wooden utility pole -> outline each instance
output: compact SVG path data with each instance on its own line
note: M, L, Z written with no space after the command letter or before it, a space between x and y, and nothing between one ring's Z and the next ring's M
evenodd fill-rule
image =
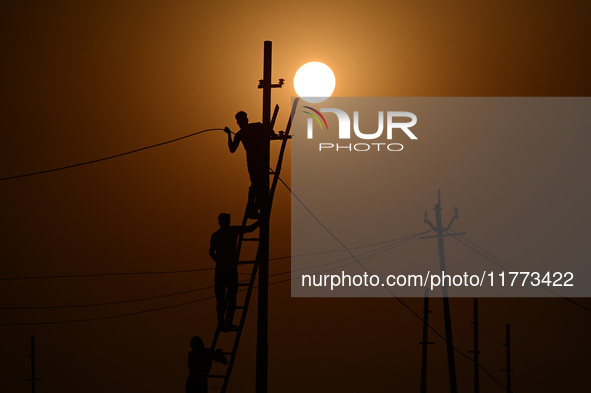
M510 332L510 324L506 324L506 342L504 345L506 348L506 369L501 369L506 372L507 386L506 384L507 389L507 393L512 393L511 384L511 374L513 371L511 368L511 359L510 352L511 354Z
M260 193L263 197L261 203L259 239L259 246L257 254L257 261L259 265L259 274L258 297L256 373L256 393L266 393L268 389L268 299L269 255L269 229L270 209L269 186L269 176L265 176L265 182L263 186L265 191ZM284 79L280 79L278 84L272 84L271 78L272 70L272 41L264 41L264 50L263 79L259 81L259 86L263 91L262 120L264 127L272 128L271 113L271 88L282 87ZM270 141L266 147L267 151L265 167L270 169Z
M457 384L455 363L453 338L451 317L447 286L443 279L442 292L442 296L444 312L445 328L448 363L449 370L450 388L451 393L457 393ZM440 190L438 192L438 202L434 208L436 219L436 227L428 220L426 211L424 222L429 225L436 234L435 236L424 236L420 239L431 238L437 238L438 242L439 259L440 263L440 269L442 273L446 271L446 264L444 248L444 237L463 235L466 233L458 233L452 234L446 233L454 222L459 217L456 210L454 215L447 227L443 227L442 222L442 213Z
M427 379L427 363L428 345L435 344L428 341L429 319L429 315L431 311L429 309L429 288L425 286L424 303L423 324L422 349L422 356L421 379L421 393L426 393Z
M474 331L473 335L474 345L473 350L469 352L474 354L474 393L479 393L479 348L478 323L478 299L474 299L473 303L474 311L474 317L473 321Z
M32 393L36 393L36 381L41 380L41 378L37 378L36 375L36 370L35 357L37 356L35 352L35 336L31 336L31 354L26 356L31 357L31 378L27 379L23 379L23 381L31 381L31 389Z

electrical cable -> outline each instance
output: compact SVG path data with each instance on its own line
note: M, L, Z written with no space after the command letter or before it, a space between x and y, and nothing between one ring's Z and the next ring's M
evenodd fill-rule
M120 157L142 151L168 144L211 131L225 130L220 128L211 128L192 133L184 136L167 141L144 147L118 154L75 164L39 171L5 177L0 179L0 181L4 181L9 180L31 176L43 174L72 168L86 165L108 160Z
M43 279L53 279L76 278L104 277L111 276L140 275L156 275L167 274L188 273L204 271L211 271L215 269L215 267L211 267L207 268L189 269L181 270L159 271L121 272L107 273L76 274L70 275L54 275L34 276L0 277L0 281L32 280ZM335 250L323 251L312 253L290 256L286 256L271 258L269 260L277 260L302 257L307 256L325 254L330 253L343 252L342 248L341 250ZM414 235L407 235L407 236L376 243L354 247L349 249L356 249L365 248L386 243L390 243L398 241Z
M27 310L50 309L76 308L115 305L150 300L184 294L213 288L213 286L199 288L178 292L136 299L132 299L108 302L85 304L64 305L44 306L12 306L0 307L0 310ZM392 243L398 241L395 245L388 247L377 253L366 258L372 257L377 254L385 252L399 245L405 244L419 235L410 235L408 236L389 241ZM350 259L348 256L347 258L336 261L314 266L270 275L270 277L315 268L340 262ZM350 262L339 266L340 267L351 264ZM356 248L365 248L368 246L360 246ZM376 250L371 250L365 253L377 251ZM243 273L246 275L250 275L250 273ZM382 244L383 242L377 243Z
M137 311L118 314L96 317L74 319L53 321L31 322L0 323L0 326L27 326L50 325L70 323L88 322L92 321L112 319L131 316L168 309L184 306L208 300L215 299L215 296L208 296L208 297L196 299L180 303L173 304L171 305L145 309ZM238 292L246 291L248 289L239 289ZM271 286L276 283L270 283ZM284 280L279 281L284 283Z
M53 279L72 278L81 278L98 277L113 276L136 275L157 275L166 274L187 273L203 271L207 271L214 270L215 266L210 268L204 268L183 270L161 271L135 272L125 272L107 273L85 274L61 275L32 276L14 277L8 277L0 278L0 281L19 280Z
M471 241L463 236L454 236L453 238L460 243L477 254L481 256L490 262L501 268L505 271L511 271L507 269L510 269L513 271L519 271L519 269L516 269L491 254L475 243ZM578 302L571 298L562 295L545 286L540 287L558 297L571 303L587 311L591 311L591 308L588 307ZM464 240L474 245L476 247L472 247L469 243L468 245ZM461 237L462 239L457 238Z
M178 292L135 299L124 300L109 302L86 304L65 305L49 306L30 306L4 307L0 307L0 310L26 310L49 309L54 309L77 308L87 307L106 306L123 304L128 303L144 301L168 297L191 293L214 288L214 286L210 286L206 287L198 288Z

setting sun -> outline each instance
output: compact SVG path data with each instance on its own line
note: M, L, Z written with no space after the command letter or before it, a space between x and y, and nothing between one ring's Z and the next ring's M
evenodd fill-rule
M298 96L303 97L306 101L316 103L324 101L327 98L333 93L336 83L334 74L328 66L320 62L309 62L300 67L296 73L294 79L294 87Z

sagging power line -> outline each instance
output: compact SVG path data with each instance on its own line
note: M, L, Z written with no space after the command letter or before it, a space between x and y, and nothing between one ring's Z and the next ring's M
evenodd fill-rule
M206 268L173 270L163 271L148 271L126 272L98 273L77 274L65 275L22 276L8 277L0 277L0 281L23 280L51 279L80 278L106 277L115 276L138 275L155 275L172 274L189 273L207 271L213 271L215 267L210 267ZM356 249L360 249L372 247L379 245L384 245L384 247L388 247L393 243L406 239L410 237L414 237L423 233L422 233L408 235L398 238L388 240L376 243L362 245L354 247L350 247L351 250ZM287 259L326 254L343 252L344 250L340 249L323 251L290 256L290 255L278 257L270 258L270 261ZM377 249L371 251L377 251Z
M3 181L32 176L53 172L59 171L76 167L83 166L109 160L131 154L150 149L168 144L185 139L211 131L224 131L220 128L211 128L192 133L178 138L155 144L136 149L122 153L117 154L92 160L69 165L60 167L28 173L0 178L0 181Z

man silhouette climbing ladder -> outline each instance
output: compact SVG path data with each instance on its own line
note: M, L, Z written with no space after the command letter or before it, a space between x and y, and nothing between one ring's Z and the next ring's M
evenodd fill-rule
M208 375L211 369L212 361L216 361L225 365L228 364L228 360L220 349L215 350L207 348L205 348L202 338L199 336L193 336L190 342L191 350L188 355L188 362L189 374L186 381L186 393L207 393L208 389Z
M264 200L264 192L268 192L265 186L269 172L268 161L269 163L270 139L279 139L279 137L271 128L265 126L261 123L249 123L247 114L241 110L234 116L240 128L232 141L232 131L226 126L224 130L228 136L228 146L231 153L235 152L241 141L246 151L247 159L247 165L251 182L249 193L247 213L247 217L253 219L258 219L262 201Z
M236 305L236 299L238 288L238 258L237 243L238 237L242 234L254 231L259 225L259 220L250 226L231 226L231 215L226 213L221 213L218 217L218 221L220 228L212 234L210 244L209 254L216 263L214 291L215 291L218 328L223 331L235 331L239 328L232 324Z

